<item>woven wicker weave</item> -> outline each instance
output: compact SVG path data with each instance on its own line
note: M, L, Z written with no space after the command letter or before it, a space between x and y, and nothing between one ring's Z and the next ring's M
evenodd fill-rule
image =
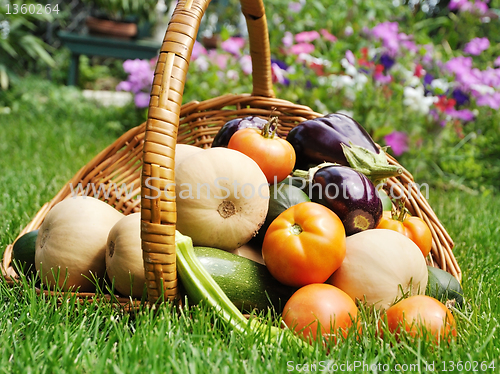
M128 131L81 169L61 190L51 201L45 204L30 223L20 232L18 237L39 227L47 213L54 205L71 195L71 186L103 183L107 187L112 183L119 185L125 184L134 191L134 198L118 197L112 194L106 202L125 214L141 211L141 235L149 301L154 302L163 298L172 300L178 296L174 238L176 218L175 192L171 187L157 199L146 199L153 187L163 189L174 182L174 152L176 143L184 143L206 148L210 146L213 138L223 124L230 119L250 115L268 117L272 114L279 116L282 136L301 121L322 116L308 107L275 98L272 83L269 42L265 12L262 0L241 0L242 10L247 22L253 68L253 94L226 95L201 102L193 102L182 105L182 96L191 54L202 17L210 0L181 0L177 4L166 33L155 71L147 122ZM432 229L433 241L432 250L427 259L428 263L447 271L460 280L461 272L452 251L454 243L423 196L414 192L409 194L414 177L405 169L401 177L389 179L387 188L404 197L406 206L411 213L424 219ZM12 266L12 244L5 249L1 271L8 281L13 282L18 276ZM388 162L399 165L395 159L388 155ZM116 299L120 302L127 303L129 299Z

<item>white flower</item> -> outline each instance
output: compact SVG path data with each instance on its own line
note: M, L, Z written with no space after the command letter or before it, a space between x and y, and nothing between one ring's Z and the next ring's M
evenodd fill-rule
M346 74L347 74L352 77L353 77L359 74L355 66L350 63L349 62L346 58L342 58L340 62L341 62L341 64L345 70Z
M494 94L495 92L494 88L483 84L473 84L470 86L472 90L476 91L481 95L490 94Z
M423 86L419 86L415 88L408 86L404 88L404 99L403 103L407 106L412 110L419 112L426 115L429 111L431 105L439 99L433 96L428 97L424 95L424 90Z
M205 55L200 55L194 62L196 67L201 71L207 71L210 65L208 60Z
M449 89L450 85L446 80L442 79L433 79L430 85L437 94L443 94Z
M230 80L235 80L239 79L238 71L231 69L226 72L226 77Z
M357 91L361 91L364 87L368 81L368 79L366 75L362 74L359 74L354 77L354 79L355 87Z

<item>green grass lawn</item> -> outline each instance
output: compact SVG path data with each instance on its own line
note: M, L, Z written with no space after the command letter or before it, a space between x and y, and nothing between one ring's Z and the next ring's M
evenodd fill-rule
M168 305L134 314L124 314L106 304L80 305L73 301L59 305L55 298L39 297L29 283L10 288L0 281L0 373L15 373L282 373L297 369L321 372L328 370L363 372L363 363L371 369L411 372L439 371L458 372L474 371L492 373L500 372L500 340L498 334L500 311L500 250L500 200L497 195L480 196L457 191L430 189L430 203L456 242L455 254L463 272L463 285L467 307L453 312L458 324L458 337L453 341L435 346L423 340L412 340L405 337L397 343L392 337L378 338L375 331L372 311L366 311L364 332L359 336L353 335L336 345L315 345L312 353L302 350L293 342L286 339L272 345L266 343L265 334L252 333L241 335L233 331L210 310L202 306L178 310ZM0 254L45 202L51 199L68 179L100 150L112 142L135 115L129 116L115 109L106 109L84 102L75 90L56 88L46 84L31 82L25 94L19 95L9 114L0 114Z

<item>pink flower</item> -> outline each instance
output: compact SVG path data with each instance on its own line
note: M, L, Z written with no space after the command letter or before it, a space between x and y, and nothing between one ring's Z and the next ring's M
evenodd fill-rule
M215 50L210 50L208 53L209 58L218 66L220 70L225 70L230 56L226 54L223 54L219 53Z
M337 40L337 38L327 30L325 29L321 29L320 32L323 37L327 40L331 42L336 42Z
M236 56L240 56L241 54L241 50L244 46L246 42L244 38L240 37L230 37L230 38L221 43L221 48L225 51L230 53Z
M300 2L290 2L288 6L289 11L296 13L300 12L304 5L305 1L301 0Z
M468 42L464 48L464 52L473 55L480 55L484 50L488 49L490 45L490 41L485 37L483 38L475 38Z
M496 67L500 66L500 56L499 56L495 59L494 64L494 66L498 66Z
M193 47L192 55L191 56L191 60L195 60L202 55L206 55L207 54L207 50L206 49L200 42L196 41Z
M399 156L408 150L408 141L406 133L397 131L393 131L393 132L385 136L384 139L385 143L393 150L395 156Z
M244 74L249 75L252 73L252 63L251 56L249 55L245 55L241 57L239 61L243 72Z
M307 43L301 43L293 45L290 49L290 52L293 54L298 55L302 53L308 54L312 53L315 49L315 47L313 44Z
M320 35L317 31L313 30L314 31L307 31L301 32L295 35L295 41L298 43L309 43L319 38L321 36Z
M285 47L289 47L293 45L294 41L293 35L291 32L287 31L288 32L285 32L283 39L282 37L282 42Z
M451 0L448 5L448 8L451 10L461 10L462 7L467 3L468 3L468 0Z
M476 0L474 4L475 7L478 13L482 15L487 13L489 9L487 3L479 0Z

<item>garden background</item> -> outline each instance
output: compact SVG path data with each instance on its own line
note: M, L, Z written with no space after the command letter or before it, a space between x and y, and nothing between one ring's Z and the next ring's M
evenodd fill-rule
M274 87L277 97L303 104L323 113L347 112L368 130L376 142L386 147L414 176L417 182L430 184L429 201L455 241L455 255L462 268L466 307L455 311L460 333L456 341L434 348L424 341L379 339L369 324L360 341L350 336L345 343L330 347L315 346L314 356L308 356L294 345L267 346L259 336L241 337L233 334L227 326L206 324L212 313L200 307L180 314L167 307L154 316L151 312L130 317L101 304L96 309L66 305L55 308L56 300L40 300L29 283L10 289L0 282L0 372L132 372L139 371L212 372L287 372L287 362L336 361L360 360L381 364L472 361L494 363L498 373L500 348L497 337L499 309L499 243L500 115L500 1L396 1L287 1L265 1L271 45ZM0 0L0 252L78 169L126 130L144 122L155 61L81 57L78 87L66 87L70 53L57 38L57 31L73 27L75 14L90 6L90 2L58 2L59 13L37 15L7 14L7 6L20 2ZM251 64L238 4L234 0L211 3L192 57L183 102L251 91ZM84 97L84 90L105 90L131 92L131 101L123 106L108 106ZM170 3L161 14L153 10L144 16L156 26L166 19ZM218 38L217 48L211 49L202 43L213 36Z

